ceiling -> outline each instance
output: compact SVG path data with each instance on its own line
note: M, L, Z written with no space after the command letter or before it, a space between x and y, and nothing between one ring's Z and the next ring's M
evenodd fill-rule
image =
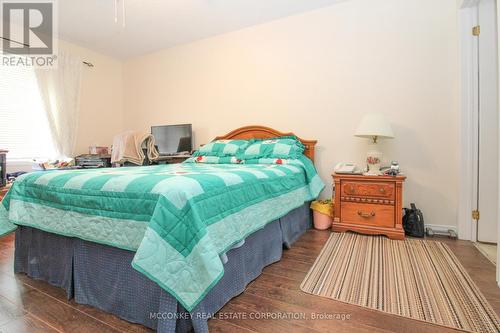
M62 39L117 58L124 59L148 53L162 49L259 24L290 15L332 5L340 0L118 0L117 13L118 22L115 22L115 0L58 0L59 23L59 35ZM123 27L122 12L122 1L125 6L125 24Z

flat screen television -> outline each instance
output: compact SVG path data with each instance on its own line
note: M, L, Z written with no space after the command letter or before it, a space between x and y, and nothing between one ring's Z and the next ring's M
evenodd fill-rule
M178 125L151 126L151 132L154 137L160 155L175 155L182 152L191 152L193 146L192 133L192 124L180 124Z

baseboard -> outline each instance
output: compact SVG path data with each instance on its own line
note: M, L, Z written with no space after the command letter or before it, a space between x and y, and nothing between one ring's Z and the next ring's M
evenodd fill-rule
M444 225L430 224L425 224L425 228L431 228L436 232L443 232L447 233L448 231L449 230L453 230L456 234L457 232L457 226Z

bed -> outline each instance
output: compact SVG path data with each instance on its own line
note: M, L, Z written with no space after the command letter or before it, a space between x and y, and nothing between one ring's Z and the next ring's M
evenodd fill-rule
M68 297L79 303L92 305L127 320L164 332L208 331L207 320L232 298L242 292L247 284L258 276L264 267L280 259L283 246L290 246L311 224L308 202L317 197L324 186L313 165L315 141L299 139L305 147L303 156L285 163L261 164L203 164L189 163L145 167L29 173L17 181L2 202L0 214L0 235L16 227L15 271L66 289ZM295 135L260 126L246 126L215 139L261 139Z

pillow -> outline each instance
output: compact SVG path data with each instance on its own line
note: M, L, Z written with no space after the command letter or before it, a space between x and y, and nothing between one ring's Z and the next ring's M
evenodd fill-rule
M200 156L191 157L187 159L184 163L196 163L217 164L239 164L243 162L240 160L235 156L226 156L222 157L214 156L204 156L198 155Z
M217 140L209 143L199 148L192 156L216 156L220 157L229 156L235 156L246 148L251 142L247 140Z
M250 159L271 158L298 159L303 153L306 147L295 137L280 137L261 140L253 140L251 144L243 151L243 153L238 155L239 159L245 160Z

